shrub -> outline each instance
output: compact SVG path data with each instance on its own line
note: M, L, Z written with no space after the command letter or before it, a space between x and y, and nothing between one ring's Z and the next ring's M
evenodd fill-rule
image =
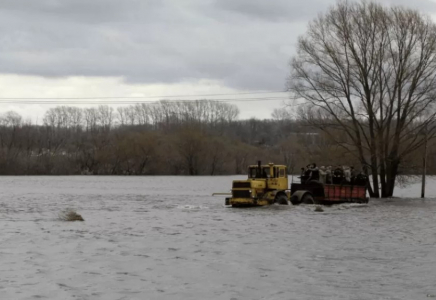
M63 221L84 221L83 217L79 214L73 209L70 208L65 210L59 214L59 219Z

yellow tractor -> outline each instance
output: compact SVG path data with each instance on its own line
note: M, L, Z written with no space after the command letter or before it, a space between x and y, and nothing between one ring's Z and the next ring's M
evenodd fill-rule
M239 206L258 206L269 205L275 203L286 205L289 205L290 191L288 188L288 182L287 167L283 165L274 165L272 162L267 165L261 165L260 160L257 165L250 165L248 171L248 180L235 180L232 184L231 197L226 198L226 205Z

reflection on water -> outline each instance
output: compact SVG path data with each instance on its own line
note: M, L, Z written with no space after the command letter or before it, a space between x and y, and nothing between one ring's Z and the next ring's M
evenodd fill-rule
M0 290L6 299L25 299L36 297L43 299L288 299L423 299L436 293L436 201L410 198L372 201L368 204L347 204L323 208L325 212L314 212L314 206L274 206L244 209L232 209L224 206L224 197L211 197L212 192L228 192L233 177L1 177L0 227L2 231L0 247ZM76 208L86 221L82 223L63 223L56 221L57 213L68 207ZM404 196L413 196L414 186L397 191Z

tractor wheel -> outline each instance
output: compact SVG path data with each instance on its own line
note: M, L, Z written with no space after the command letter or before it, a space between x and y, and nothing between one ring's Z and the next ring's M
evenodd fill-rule
M298 205L302 203L301 199L296 195L292 195L290 199L290 202L294 205Z
M287 196L286 196L282 194L277 196L275 202L281 205L289 205L289 202Z
M305 194L302 199L301 203L308 204L315 204L314 200L312 196L313 195L307 194Z

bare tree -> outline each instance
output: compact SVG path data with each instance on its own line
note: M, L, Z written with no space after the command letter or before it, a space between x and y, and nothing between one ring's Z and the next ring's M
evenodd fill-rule
M184 161L185 167L189 175L199 175L201 166L200 161L205 155L205 147L204 143L205 141L205 137L204 133L200 131L193 127L188 126L181 130L177 136L174 143L176 150Z
M300 116L306 121L330 135L340 145L355 156L365 169L371 169L373 185L368 187L372 197L392 197L399 167L403 159L423 145L424 139L420 133L426 128L429 139L435 136L435 112L431 113L421 120L416 119L425 112L433 110L436 85L436 27L429 17L422 15L416 11L400 7L387 8L375 3L363 1L358 3L340 2L310 23L307 33L299 39L297 55L291 61L291 74L289 80L289 89L297 99L306 99L310 106L300 109ZM337 139L337 131L343 132L346 138Z
M105 129L105 130L109 130L111 129L114 117L114 115L113 111L114 111L113 107L111 107L107 105L99 105L98 108L98 119L99 125Z
M285 109L274 109L271 115L272 119L275 120L280 121L285 120L289 120L291 117L291 113L289 110Z
M97 127L99 115L97 109L93 107L89 108L86 108L84 111L84 115L85 125L86 131L95 131Z
M231 143L225 139L221 138L212 137L208 137L205 142L206 146L206 155L207 161L206 163L210 166L208 171L209 175L213 175L220 174L223 168L223 165L231 159L228 143Z
M127 122L127 111L126 113L127 107L117 107L116 120L117 120L119 125L124 126Z

